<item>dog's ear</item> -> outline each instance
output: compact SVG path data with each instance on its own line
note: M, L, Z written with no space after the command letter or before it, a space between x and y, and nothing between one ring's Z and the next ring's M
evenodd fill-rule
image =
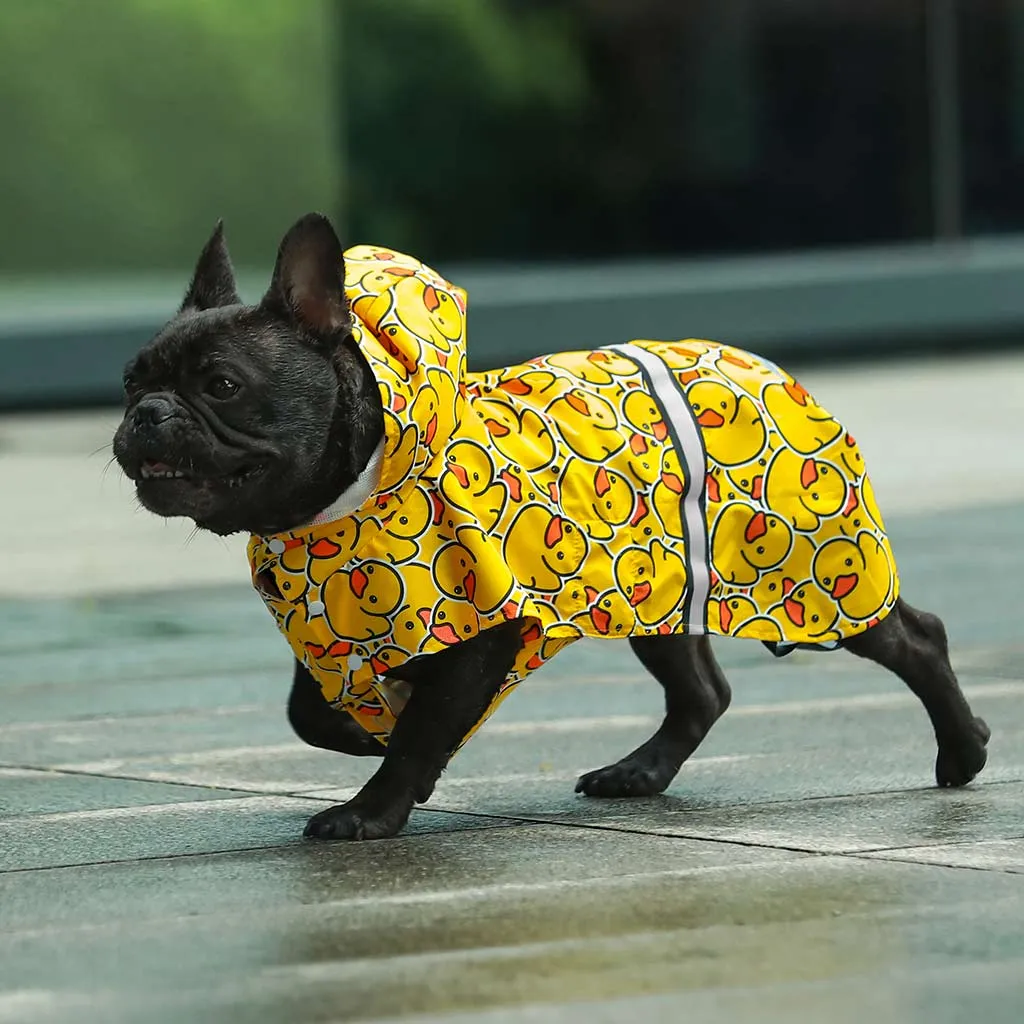
M270 287L263 300L263 305L290 320L316 337L325 341L343 337L351 325L348 303L344 291L344 258L341 244L329 220L320 214L311 213L303 217L290 228L281 243Z
M241 299L237 292L233 269L224 236L223 221L219 219L213 232L200 254L189 288L179 311L198 310L241 304Z

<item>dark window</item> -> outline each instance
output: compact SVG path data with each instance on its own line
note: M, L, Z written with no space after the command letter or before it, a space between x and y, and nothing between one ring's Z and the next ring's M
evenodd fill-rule
M1024 229L1024 6L1017 0L972 0L960 4L959 34L960 48L960 121L963 140L963 180L965 229L969 234Z

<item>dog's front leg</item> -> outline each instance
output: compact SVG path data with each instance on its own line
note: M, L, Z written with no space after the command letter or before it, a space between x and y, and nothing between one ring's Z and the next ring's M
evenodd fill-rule
M520 644L520 620L511 620L439 653L417 661L411 696L395 724L381 766L353 799L312 816L303 834L321 839L368 839L392 836L402 829L415 803L426 801L453 752L485 712L510 671Z
M294 731L302 740L310 745L355 756L370 756L383 757L386 748L356 722L347 712L335 708L324 698L319 685L302 662L296 662L292 689L288 703L288 719Z

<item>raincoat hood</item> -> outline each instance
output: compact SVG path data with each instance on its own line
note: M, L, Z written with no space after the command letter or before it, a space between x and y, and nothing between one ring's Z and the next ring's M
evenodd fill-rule
M346 251L346 291L354 322L354 336L379 385L385 420L384 446L373 514L385 515L405 498L416 479L431 466L459 428L465 403L466 293L416 261L385 250L364 246Z

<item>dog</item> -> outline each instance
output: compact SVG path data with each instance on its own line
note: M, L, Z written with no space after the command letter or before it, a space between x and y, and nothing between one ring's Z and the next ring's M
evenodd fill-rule
M594 797L646 796L663 791L730 703L730 689L708 642L712 634L759 639L780 657L796 647L844 648L891 670L920 698L935 730L939 786L965 786L985 766L989 728L969 707L950 665L944 624L901 599L896 565L859 449L845 428L785 371L753 353L707 341L632 342L587 352L561 353L484 374L465 372L465 293L412 257L367 245L344 251L328 219L309 213L283 236L268 292L253 306L240 300L220 223L202 251L180 310L125 368L126 411L114 437L114 453L143 506L160 516L184 516L217 535L246 531L252 580L296 656L288 719L305 743L382 762L355 798L312 816L304 835L324 839L367 839L396 835L416 803L426 801L451 757L520 680L579 637L623 638L665 691L665 719L652 737L623 759L580 777L576 791Z

